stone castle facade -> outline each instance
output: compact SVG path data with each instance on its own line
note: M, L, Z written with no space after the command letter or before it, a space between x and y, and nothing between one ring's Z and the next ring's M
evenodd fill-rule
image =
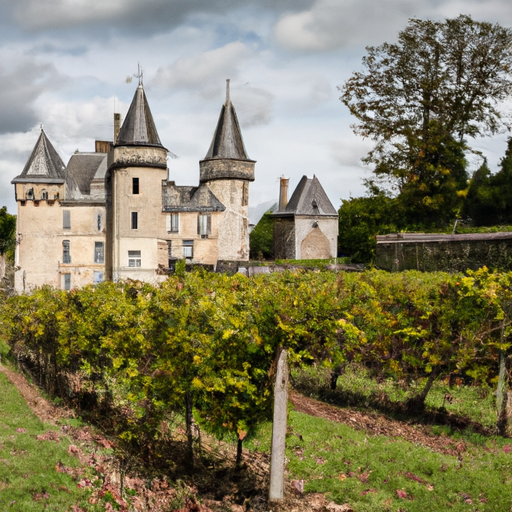
M41 285L50 285L56 288L69 289L108 280L135 279L151 282L163 281L176 260L183 259L193 264L202 264L218 270L235 270L238 266L247 264L249 257L249 223L248 219L249 185L254 179L255 162L247 156L235 110L230 100L228 80L226 100L222 108L210 148L199 164L199 186L178 186L170 179L167 164L168 151L160 141L142 83L138 86L123 124L116 131L113 142L96 141L95 153L75 153L65 165L43 130L22 173L13 180L18 209L15 289L21 293Z

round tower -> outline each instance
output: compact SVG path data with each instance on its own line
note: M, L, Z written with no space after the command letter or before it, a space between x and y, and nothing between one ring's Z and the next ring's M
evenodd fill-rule
M230 80L226 81L226 100L222 108L214 135L209 149L205 157L200 163L200 181L207 184L211 191L226 208L219 222L218 259L218 269L234 270L243 262L249 262L249 234L248 225L249 183L254 180L254 168L256 162L248 157L243 140L235 109L230 98Z
M109 160L109 166L106 177L107 240L106 249L106 278L115 281L124 278L129 278L150 281L155 277L155 271L158 267L158 239L161 233L165 231L165 218L162 212L161 198L163 181L167 180L167 149L161 144L143 87L141 74L140 81L125 119L116 138Z

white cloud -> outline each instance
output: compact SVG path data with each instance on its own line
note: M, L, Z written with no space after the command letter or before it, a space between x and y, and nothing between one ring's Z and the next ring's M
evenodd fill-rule
M57 85L59 81L58 73L52 64L41 64L31 59L22 59L14 69L5 70L0 68L0 78L2 85L0 92L0 133L22 131L29 129L37 120L34 108L34 103L41 94L47 89Z
M462 13L471 14L476 20L487 21L499 21L502 25L512 24L512 4L507 0L493 0L489 3L478 0L454 1L425 0L421 2L409 0L381 0L377 3L373 0L317 0L310 9L295 13L286 14L275 24L274 33L277 42L284 48L298 52L305 51L321 52L334 50L352 45L372 45L394 40L398 32L405 27L408 19L414 17L421 19L443 19L447 17L455 17Z
M276 25L274 31L277 42L287 49L298 51L328 51L364 41L368 43L377 40L380 34L389 33L394 27L398 30L407 18L415 15L418 11L417 4L407 0L382 0L378 2L367 0L317 0L310 10L287 15L280 19Z
M271 121L273 113L273 95L266 90L246 84L236 88L233 94L236 95L236 102L235 106L237 110L241 115L238 116L242 127L256 126L262 124L267 124Z
M39 115L44 121L44 128L53 143L65 153L70 154L77 149L81 151L94 151L93 140L113 140L113 116L114 108L124 114L128 110L128 105L121 103L112 98L95 97L84 103L60 101L56 98L48 97L37 103ZM66 154L60 154L66 164Z
M253 57L253 51L241 42L232 42L220 48L202 53L202 54L187 58L180 58L176 60L169 66L159 68L152 82L155 86L175 92L181 89L190 89L208 99L218 97L226 78L234 79L238 78L240 65Z
M47 0L42 1L38 0L18 0L15 11L15 15L18 21L32 29L53 28L57 28L68 25L86 24L91 22L108 20L117 17L131 10L137 4L132 0ZM150 3L153 0L145 0Z

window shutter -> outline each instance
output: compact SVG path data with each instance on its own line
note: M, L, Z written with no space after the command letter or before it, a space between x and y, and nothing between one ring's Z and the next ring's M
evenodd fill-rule
M63 210L63 228L65 229L69 229L71 228L70 215L70 211L68 210Z

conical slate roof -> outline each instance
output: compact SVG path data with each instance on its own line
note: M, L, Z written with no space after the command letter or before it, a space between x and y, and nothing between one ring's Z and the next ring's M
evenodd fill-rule
M230 100L229 91L229 80L227 80L226 101L222 108L212 142L204 160L213 159L230 159L249 160L244 145L240 128L235 110Z
M43 129L41 129L41 133L31 154L21 174L12 181L12 183L21 182L41 182L45 183L52 182L62 183L65 178L65 171L66 167L55 149L47 137Z
M143 87L141 82L135 93L131 104L116 141L116 145L158 146L162 147Z

